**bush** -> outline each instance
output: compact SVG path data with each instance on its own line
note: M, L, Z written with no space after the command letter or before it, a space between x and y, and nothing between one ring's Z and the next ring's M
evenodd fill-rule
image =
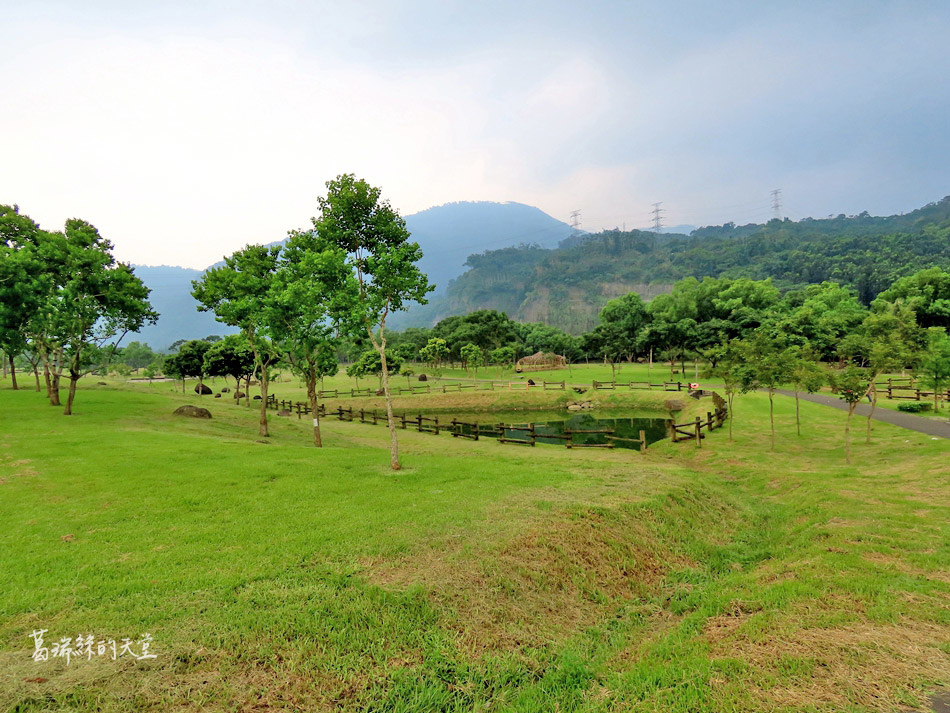
M906 403L902 403L898 405L898 410L903 412L914 413L918 413L932 410L932 404L921 402L910 402Z

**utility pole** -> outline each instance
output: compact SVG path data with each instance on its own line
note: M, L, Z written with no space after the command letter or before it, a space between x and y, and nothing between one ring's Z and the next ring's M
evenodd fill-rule
M772 201L772 207L775 220L782 220L781 209L781 196L782 190L779 188L771 191Z
M580 209L571 211L570 215L571 219L570 225L574 231L579 230L580 226L580 216L581 210Z

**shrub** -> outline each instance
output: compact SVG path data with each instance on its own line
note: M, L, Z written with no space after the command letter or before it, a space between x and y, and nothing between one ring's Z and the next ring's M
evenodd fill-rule
M928 403L918 402L909 402L907 403L902 403L898 405L898 410L903 412L914 413L919 413L924 411L928 411L932 409L932 405Z

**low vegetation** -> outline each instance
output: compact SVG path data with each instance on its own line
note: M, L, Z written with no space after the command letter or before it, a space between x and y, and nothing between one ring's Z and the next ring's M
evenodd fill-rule
M20 711L279 710L465 711L473 710L880 711L918 704L932 687L950 682L950 553L950 493L945 472L946 441L878 424L871 444L855 441L852 466L845 465L839 433L846 413L803 401L802 437L796 436L794 400L775 395L776 444L771 452L767 394L737 395L734 442L716 430L698 451L691 444L655 443L645 456L627 451L573 452L553 447L523 449L406 432L401 437L404 470L391 472L386 430L325 419L326 447L308 446L309 422L272 417L269 439L258 438L255 410L159 385L83 381L74 417L64 420L34 391L0 388L5 427L0 443L0 536L6 557L0 567L0 708ZM40 629L52 640L87 632L102 638L153 636L156 660L32 660L31 632ZM211 409L211 420L177 419L170 412L185 402Z

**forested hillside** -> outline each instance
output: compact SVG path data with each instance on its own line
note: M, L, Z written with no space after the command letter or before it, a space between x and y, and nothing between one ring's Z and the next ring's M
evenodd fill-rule
M530 246L488 251L468 257L469 271L451 283L444 298L435 298L428 307L414 310L402 324L430 325L442 318L479 309L495 309L507 312L514 319L527 322L541 321L576 334L592 329L606 300L634 291L646 300L670 290L673 282L683 278L709 276L770 278L780 290L829 280L853 288L865 305L897 278L930 266L950 267L950 196L905 215L875 217L864 214L823 219L788 220L738 226L731 224L697 229L688 236L614 230L567 239L556 250Z

